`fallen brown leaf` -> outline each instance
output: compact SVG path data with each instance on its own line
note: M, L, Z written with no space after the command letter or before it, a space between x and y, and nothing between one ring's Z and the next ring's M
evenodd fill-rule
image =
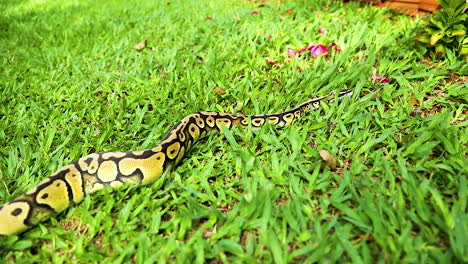
M411 105L415 105L415 106L419 105L419 103L415 98L411 98L410 100L409 98L409 102Z
M421 60L421 64L422 63L426 65L436 69L440 69L439 67L426 60Z
M137 50L141 50L145 48L146 48L146 42L148 41L144 40L134 46L132 47Z
M203 237L206 239L217 233L217 226L214 226L213 230L212 231L206 230L203 232Z
M325 166L331 169L331 170L335 170L336 168L336 159L328 150L322 149L318 151L320 152L319 153L320 157L324 160L325 164Z
M433 92L436 96L441 97L446 97L446 94L443 90L439 89L438 89L437 88L433 90Z
M359 234L357 235L359 239L370 241L373 241L374 239L373 237L368 235L363 234Z
M219 96L226 94L226 92L220 87L216 87L215 89L215 93Z

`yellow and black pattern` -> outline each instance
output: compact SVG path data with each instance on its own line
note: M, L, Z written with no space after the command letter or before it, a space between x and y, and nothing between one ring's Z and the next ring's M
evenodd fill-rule
M320 107L320 101L326 101L351 95L352 91L347 90L337 94L311 99L289 111L281 113L249 116L215 112L200 112L189 115L182 119L156 147L147 150L127 152L106 152L94 153L83 157L65 166L27 193L0 207L0 235L11 235L19 233L57 213L61 212L70 206L81 202L86 195L106 187L116 188L125 184L141 185L151 183L162 174L165 169L178 163L195 142L212 130L221 130L224 125L227 129L237 126L245 127L250 125L254 128L259 127L266 123L273 125L284 126L289 124L306 112Z

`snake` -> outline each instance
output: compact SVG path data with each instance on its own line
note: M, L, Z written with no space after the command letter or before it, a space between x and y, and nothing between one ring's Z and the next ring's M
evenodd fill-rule
M191 114L185 117L173 127L160 143L149 149L125 152L97 152L82 157L61 168L32 189L0 207L0 236L16 235L80 202L88 195L106 187L117 188L124 185L140 185L152 183L166 170L178 164L193 144L206 135L211 131L223 132L223 129L230 129L237 126L246 128L257 129L266 124L282 127L288 125L308 112L320 108L322 100L327 102L352 95L353 90L344 90L324 96L310 99L288 111L270 114L247 115L205 111Z

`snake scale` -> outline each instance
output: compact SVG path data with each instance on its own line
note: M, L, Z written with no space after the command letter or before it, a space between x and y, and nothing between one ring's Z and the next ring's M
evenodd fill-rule
M311 110L319 108L321 101L329 101L352 95L352 90L346 90L335 94L311 99L286 112L271 114L265 114L248 116L217 112L201 112L188 115L179 122L158 145L150 149L126 152L100 152L87 155L61 168L51 176L42 181L33 189L0 207L0 235L14 235L22 232L53 215L60 213L70 206L79 203L89 194L106 187L116 188L126 184L138 185L151 183L162 174L164 170L177 164L195 142L212 130L221 130L224 125L227 129L237 126L257 128L267 123L279 126L284 126L289 124Z

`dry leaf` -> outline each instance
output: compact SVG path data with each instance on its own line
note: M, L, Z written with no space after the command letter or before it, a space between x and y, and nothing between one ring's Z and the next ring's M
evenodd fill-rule
M205 230L203 234L203 236L205 239L208 238L217 233L217 226L214 226L213 230L211 231Z
M220 87L216 87L215 89L215 93L219 96L226 94L226 92Z
M134 46L132 47L137 50L141 50L145 48L146 48L146 42L148 41L144 40Z
M375 239L371 236L363 234L358 234L357 236L361 239L363 240L372 241Z
M430 62L425 60L421 60L421 64L422 63L436 69L440 69L439 67L435 65Z
M210 16L206 16L206 20L209 21L213 21L214 19L214 18Z
M419 103L415 98L411 98L410 100L409 98L409 103L412 105L416 106L420 104Z
M324 149L318 151L320 156L325 162L326 167L328 167L332 170L335 170L336 168L336 159L332 154L331 156L330 152Z

